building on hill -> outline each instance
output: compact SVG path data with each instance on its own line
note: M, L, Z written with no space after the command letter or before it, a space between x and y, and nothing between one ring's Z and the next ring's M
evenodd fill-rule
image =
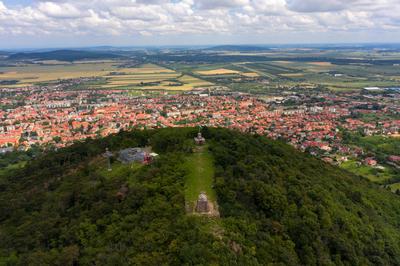
M13 151L15 149L12 147L3 147L5 148L0 148L0 154L5 154Z
M209 208L208 200L207 196L205 192L201 192L198 198L196 206L196 212L201 213L205 213L209 212L210 209Z
M388 159L389 161L400 165L400 156L398 156L392 155L388 157Z
M118 160L121 162L126 164L136 162L145 163L149 163L151 160L151 156L146 152L140 148L136 148L138 147L134 148L128 148L120 151L119 154Z
M200 131L194 139L196 144L197 145L201 145L205 144L205 139L202 135Z
M369 157L365 159L364 162L366 165L371 166L375 166L377 165L377 161L373 158L371 157Z

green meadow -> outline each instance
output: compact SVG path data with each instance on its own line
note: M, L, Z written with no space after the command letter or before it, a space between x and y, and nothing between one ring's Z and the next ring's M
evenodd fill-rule
M185 197L188 202L192 202L196 201L200 193L204 191L207 195L210 201L216 201L216 195L213 186L214 171L213 160L211 156L208 151L206 146L200 147L198 151L194 152L191 156L188 157L185 163L185 166L188 171L188 174L185 181Z

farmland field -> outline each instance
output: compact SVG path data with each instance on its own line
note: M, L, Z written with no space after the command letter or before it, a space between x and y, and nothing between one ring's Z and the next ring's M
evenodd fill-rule
M98 63L67 64L57 65L31 65L33 64L14 67L0 67L0 80L17 80L18 82L14 87L31 85L36 83L53 81L60 79L69 79L85 77L103 76L116 69L113 63L107 62L102 62Z
M358 90L367 87L398 87L400 80L400 57L398 53L388 51L381 53L372 51L354 50L286 49L258 52L254 51L248 52L225 51L213 53L192 52L190 53L172 52L150 55L137 54L137 60L111 59L65 62L54 60L43 60L28 64L24 61L11 62L15 67L0 67L0 86L15 87L49 83L63 79L70 79L84 77L100 77L100 82L88 85L92 88L109 89L109 88L139 90L166 90L178 92L214 85L219 85L243 92L266 93L283 89L299 88L304 89L328 89L338 91Z
M332 90L355 90L373 86L384 87L398 86L400 69L393 66L367 65L336 65L329 62L320 61L310 62L280 61L270 61L266 62L253 62L237 64L235 65L242 68L256 73L270 80L272 86L276 84L283 86L295 83L300 85L305 83L317 86L322 86Z
M13 67L4 67L0 68L0 80L14 80L17 84L7 85L3 85L9 87L19 87L33 85L39 83L46 83L63 79L71 79L87 77L101 77L105 79L105 83L101 85L92 87L101 88L119 88L169 90L177 90L175 91L189 90L201 86L209 86L214 84L195 77L189 76L164 67L153 64L144 64L136 67L124 68L119 67L117 62L105 62L73 63L57 64L54 62L53 64L43 65L29 65Z
M227 69L221 68L219 69L207 70L197 71L198 74L203 75L217 75L234 74L238 74L241 72L234 70Z
M179 72L153 64L145 64L135 68L127 69L119 69L117 74L106 76L107 80L107 84L102 85L102 88L113 88L123 86L128 86L134 89L159 90L172 90L179 91L190 90L202 86L209 86L213 84L198 78L182 74Z
M332 90L339 91L359 90L368 87L395 87L399 86L400 76L400 68L392 65L354 64L337 64L333 61L318 60L319 58L315 56L315 60L306 61L294 60L278 60L254 61L250 60L245 62L232 62L209 64L182 64L178 63L168 64L168 68L193 76L206 80L215 84L222 85L241 91L262 92L272 88L290 88L294 86L299 86L303 88L315 88L320 87ZM252 85L250 90L246 90L244 82L248 82L251 78Z

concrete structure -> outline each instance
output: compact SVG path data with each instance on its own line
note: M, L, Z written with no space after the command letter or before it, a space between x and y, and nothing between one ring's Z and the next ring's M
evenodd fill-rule
M205 192L201 192L198 198L196 206L196 212L201 213L205 213L210 211L207 197Z
M112 171L111 164L111 157L113 157L112 151L111 153L107 147L106 150L104 154L103 153L103 157L107 158L108 166L108 171Z
M0 148L0 154L4 154L14 151L14 148L12 147L6 147L4 148Z
M198 136L194 138L195 142L197 145L201 145L205 144L205 139L202 135L200 131L197 135Z
M126 148L128 149L121 150L119 153L119 155L118 160L123 163L128 164L128 163L137 162L144 163L148 161L149 159L149 155L144 151L140 148Z

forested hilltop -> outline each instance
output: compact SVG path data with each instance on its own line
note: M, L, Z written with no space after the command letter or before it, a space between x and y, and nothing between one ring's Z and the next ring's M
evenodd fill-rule
M203 128L202 132L207 142L206 149L212 159L214 179L213 186L219 207L220 217L208 217L188 214L185 209L185 181L189 170L184 163L194 150L193 138L198 130L191 128L171 129L124 132L98 140L89 140L45 155L29 162L23 168L0 174L0 265L400 265L400 197L370 182L297 151L288 145L259 136L247 135L225 129ZM102 155L107 147L114 153L123 148L151 146L160 156L149 165L123 165L113 159L111 171L107 171L106 159Z

